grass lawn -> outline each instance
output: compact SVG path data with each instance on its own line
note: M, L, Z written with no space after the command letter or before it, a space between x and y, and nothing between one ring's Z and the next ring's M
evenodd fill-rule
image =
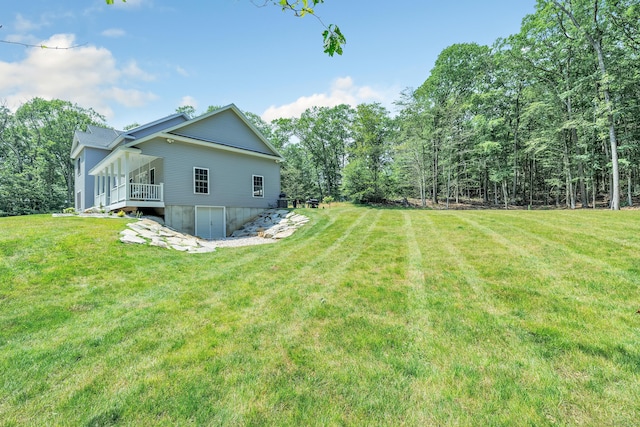
M124 245L117 240L127 220L40 216L0 218L0 425L376 425L636 425L640 424L640 305L640 211L427 211L340 206L302 211L312 221L291 237L272 245L220 249L210 254L188 254L159 248Z

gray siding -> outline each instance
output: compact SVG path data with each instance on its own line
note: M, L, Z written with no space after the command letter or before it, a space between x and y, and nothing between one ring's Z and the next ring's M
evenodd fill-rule
M85 209L85 199L86 195L85 180L86 163L85 158L85 151L87 150L82 150L78 156L78 157L73 159L74 165L74 206L76 210L81 210ZM80 165L78 169L77 163L77 159L80 159ZM80 194L79 198L78 198L77 194Z
M276 155L269 148L246 124L242 119L237 116L235 112L231 110L227 110L187 126L177 129L174 134L205 140L212 141L231 146L271 155Z
M77 210L84 210L93 206L94 200L94 176L88 175L88 171L90 170L98 163L110 153L110 151L89 147L85 147L80 153L78 157L80 158L80 175L75 167L75 158L74 161L74 173L75 183L74 205ZM81 193L80 203L78 206L78 201L75 196L79 192Z
M155 139L140 145L144 153L163 158L163 169L156 172L158 182L164 182L165 205L216 206L252 208L267 208L276 204L280 191L280 165L273 160L203 147L191 144L176 142L169 144L163 139ZM209 169L209 195L194 194L193 185L194 167ZM252 175L260 175L264 177L265 197L258 198L252 196Z

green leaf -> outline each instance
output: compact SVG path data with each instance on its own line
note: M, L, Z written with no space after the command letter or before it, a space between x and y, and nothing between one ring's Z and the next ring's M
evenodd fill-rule
M346 44L346 39L337 26L331 23L323 33L324 47L324 52L332 56L336 53L342 55L343 52L342 45Z

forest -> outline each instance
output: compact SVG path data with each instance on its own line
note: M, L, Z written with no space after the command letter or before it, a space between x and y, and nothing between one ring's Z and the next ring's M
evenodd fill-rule
M282 189L290 198L305 199L311 197L367 203L385 203L408 199L416 205L445 207L462 203L492 207L556 207L577 208L606 207L615 210L632 205L640 190L640 5L637 0L538 0L535 13L524 17L520 32L485 46L472 43L456 44L443 49L423 85L405 89L391 111L378 103L309 108L298 118L277 119L268 124L253 112L246 115L287 158L282 168ZM65 101L34 98L13 112L0 106L0 216L56 211L73 203L73 168L69 155L74 131L90 124L105 125L104 117L93 111Z

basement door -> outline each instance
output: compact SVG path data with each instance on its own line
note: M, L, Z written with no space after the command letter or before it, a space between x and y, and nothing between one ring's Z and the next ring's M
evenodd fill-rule
M204 239L214 239L226 237L225 207L197 206L195 208L195 235Z

